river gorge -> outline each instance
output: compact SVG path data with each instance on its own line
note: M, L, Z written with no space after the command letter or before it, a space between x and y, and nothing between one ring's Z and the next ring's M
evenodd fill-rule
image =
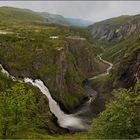
M26 83L30 83L34 86L38 88L39 88L40 91L48 98L49 102L49 107L51 112L57 117L58 123L60 127L69 129L71 131L86 131L89 127L90 121L91 123L91 118L93 119L91 116L90 120L88 117L90 116L86 116L82 117L83 115L81 114L86 114L85 112L88 110L90 103L94 101L98 93L90 87L89 83L87 82L90 80L96 79L101 77L104 76L108 75L113 65L107 61L103 60L100 55L98 55L98 59L109 66L106 71L105 73L101 73L101 74L95 76L83 81L83 85L85 90L86 90L87 94L88 94L89 100L87 101L73 113L71 114L67 114L62 111L57 102L53 99L49 90L45 84L39 79L34 80L29 78L24 78L23 80L19 80L15 78L16 77L10 75L9 72L4 69L2 65L0 65L1 71L3 73L8 77L15 81L23 82Z

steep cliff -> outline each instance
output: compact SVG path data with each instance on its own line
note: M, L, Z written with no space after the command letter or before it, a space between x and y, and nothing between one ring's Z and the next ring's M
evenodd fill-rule
M95 40L105 43L108 43L120 41L129 37L134 34L137 34L140 26L140 15L135 15L137 16L123 16L115 18L110 19L96 23L92 25L88 28L92 35ZM103 47L107 47L106 46L104 43Z
M53 25L46 25L48 26L40 25L31 25L25 28L21 25L19 28L19 24L16 29L10 28L13 29L12 33L2 34L0 39L2 43L0 45L0 62L4 67L6 69L13 75L20 78L29 77L35 79L39 78L47 85L53 97L60 105L66 112L71 112L78 106L87 99L87 95L82 85L82 81L87 77L89 77L101 71L99 64L94 55L93 46L88 42L86 38L80 36L81 30L77 28L76 30L68 27Z
M125 53L123 57L120 61L120 62L116 64L112 72L111 78L113 82L115 87L123 87L121 88L125 87L126 88L133 87L138 79L140 78L140 47L139 45L137 46L132 47L134 48L129 48Z
M139 53L140 25L140 15L136 15L134 16L122 16L114 18L99 22L93 25L88 28L97 44L98 44L105 49L104 50L102 57L113 63L114 63L114 68L113 66L112 74L110 78L115 88L120 87L128 87L133 86L136 81L136 79L138 79L140 71L139 69L140 65L139 60Z

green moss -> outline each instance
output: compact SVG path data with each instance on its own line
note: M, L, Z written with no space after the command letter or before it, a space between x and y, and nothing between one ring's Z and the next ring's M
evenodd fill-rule
M59 71L58 67L55 65L49 65L42 67L37 70L39 71L37 71L39 75L44 76L45 75L46 76L52 74L54 74Z
M13 84L13 81L10 79L4 74L0 72L0 91L3 91L9 87Z
M3 20L9 21L11 20L15 20L30 21L43 21L43 18L37 13L30 10L24 9L15 8L9 7L0 7L0 19Z
M9 139L22 139L20 138L25 139L40 139L55 140L71 140L69 139L75 140L79 140L77 139L84 140L88 140L88 138L87 133L82 133L68 134L62 134L64 135L56 134L52 135L45 133L31 132L21 132L23 133L18 133L17 136L9 137L6 138Z
M79 101L75 93L69 92L65 92L65 93L64 97L66 102L71 106L75 105L78 101L79 103Z

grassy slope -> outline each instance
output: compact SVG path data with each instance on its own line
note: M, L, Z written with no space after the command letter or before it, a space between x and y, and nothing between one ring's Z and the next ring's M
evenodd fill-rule
M10 22L12 20L27 21L25 22L30 21L35 21L33 22L38 21L39 21L39 22L44 20L41 15L37 13L27 9L22 9L10 7L0 7L0 20L2 21L6 21Z
M127 15L123 15L118 17L108 19L103 21L99 22L100 24L104 24L115 25L116 26L117 25L121 25L125 23L133 17L128 15ZM97 24L98 24L99 23L97 23Z
M67 20L62 16L60 15L52 14L45 12L41 12L43 13L40 13L47 21L51 23L62 24L69 24Z
M137 36L132 36L124 40L118 42L114 45L110 45L110 46L106 48L103 54L103 58L104 58L111 62L115 63L119 61L120 59L121 58L122 58L125 52L128 48L131 48L138 45L136 44L139 44L139 37Z

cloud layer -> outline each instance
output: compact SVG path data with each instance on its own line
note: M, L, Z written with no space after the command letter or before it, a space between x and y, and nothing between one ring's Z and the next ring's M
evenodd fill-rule
M66 17L81 18L90 20L94 21L98 21L113 17L117 16L124 15L140 14L140 1L0 1L0 6L9 6L14 7L25 8L37 11L44 11L52 13L60 14Z

